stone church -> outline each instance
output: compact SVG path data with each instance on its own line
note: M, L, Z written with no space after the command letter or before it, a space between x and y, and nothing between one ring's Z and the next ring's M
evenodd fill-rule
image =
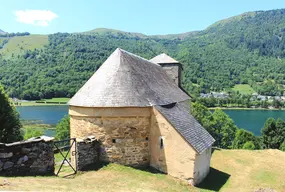
M109 57L96 72L73 97L69 103L70 125L70 134L71 138L83 138L87 136L94 135L101 144L100 153L99 157L101 161L118 163L123 165L134 166L149 166L175 177L186 180L195 184L200 183L206 176L210 170L211 147L215 140L197 121L190 113L190 98L180 86L181 72L182 68L181 64L166 54L162 54L150 60L150 61L118 48Z

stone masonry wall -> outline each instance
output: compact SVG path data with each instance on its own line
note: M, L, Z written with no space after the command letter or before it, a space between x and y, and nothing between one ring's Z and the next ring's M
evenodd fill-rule
M169 77L180 87L181 83L181 69L180 64L161 64L162 67Z
M82 138L93 135L97 138L101 145L100 150L100 160L106 162L114 162L125 165L129 165L133 166L145 164L149 164L149 144L148 139L149 135L150 117L110 117L112 118L104 117L96 117L92 118L84 117L75 117L71 116L71 137Z
M148 142L150 123L150 112L149 108L116 108L106 108L102 109L92 108L71 107L69 112L70 116L70 136L82 139L93 134L100 144L100 161L107 162L113 162L125 165L136 166L149 165L149 140Z
M78 170L83 170L88 166L94 164L99 163L99 153L100 145L98 141L97 141L94 136L92 139L88 139L91 137L89 137L85 139L80 141L77 141L77 153L76 157L77 159L76 161Z
M50 175L54 174L54 162L53 143L52 138L44 137L40 138L26 141L7 144L0 143L0 175L9 175L13 176L18 175Z

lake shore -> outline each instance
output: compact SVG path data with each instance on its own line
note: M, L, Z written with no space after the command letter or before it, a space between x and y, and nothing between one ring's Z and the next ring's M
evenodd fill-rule
M21 100L14 98L12 100L15 106L54 106L63 105L67 105L67 104L70 99L71 98L54 98L50 99L34 100Z
M271 111L269 110L280 111L285 110L285 108L279 108L281 109L273 108L252 108L236 107L210 107L207 109L213 110L217 109L228 110L267 110Z
M62 106L67 105L69 104L65 103L67 104L55 103L43 103L29 102L23 102L16 104L14 102L14 105L18 107L25 106L59 106L64 105Z

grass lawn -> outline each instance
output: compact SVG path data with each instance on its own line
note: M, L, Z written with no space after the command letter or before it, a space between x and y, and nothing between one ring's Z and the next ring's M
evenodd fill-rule
M285 153L278 150L261 150L257 151L235 150L215 150L212 157L210 174L200 186L196 187L189 186L184 182L167 175L157 173L153 173L119 165L114 164L110 164L96 171L81 172L71 178L65 178L52 176L48 177L0 177L0 190L46 191L99 191L103 192L124 191L161 191L166 192L171 191L184 192L188 191L192 192L205 191L227 191L231 192L240 191L244 192L270 188L279 191L285 191L285 168L284 164L285 160Z
M27 36L17 36L10 38L8 42L3 49L0 50L0 53L6 58L8 58L12 56L12 52L15 56L25 53L26 50L31 50L43 48L43 46L47 44L48 42L48 36L46 35L31 35Z
M239 91L239 93L247 95L245 94L251 94L255 92L251 86L247 84L237 84L231 89L234 91Z

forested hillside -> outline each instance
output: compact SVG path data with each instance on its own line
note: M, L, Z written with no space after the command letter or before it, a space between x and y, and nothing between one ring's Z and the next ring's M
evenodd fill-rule
M98 29L82 33L58 33L47 36L26 36L0 37L0 83L4 85L10 96L26 99L35 99L57 97L71 97L98 68L117 47L121 48L149 59L163 52L182 62L184 70L183 86L194 97L200 92L219 91L228 91L237 84L249 84L257 93L268 95L282 95L284 91L285 79L285 41L283 37L285 30L285 9L278 10L251 12L220 21L210 26L205 30L181 34L148 36L138 33L131 33L108 29Z

